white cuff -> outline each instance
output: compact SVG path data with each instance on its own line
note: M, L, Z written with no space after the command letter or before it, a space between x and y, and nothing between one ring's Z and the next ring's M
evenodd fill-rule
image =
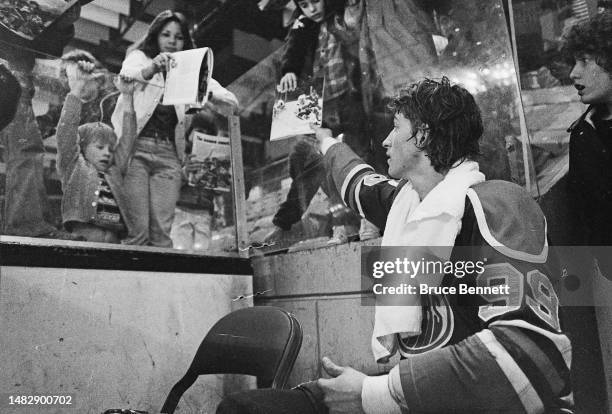
M366 414L401 414L401 409L390 393L388 381L389 379L388 375L381 375L383 376L366 377L363 383L361 396L363 409Z
M322 141L320 145L322 154L325 155L329 148L334 145L342 141L340 141L332 137L325 137Z

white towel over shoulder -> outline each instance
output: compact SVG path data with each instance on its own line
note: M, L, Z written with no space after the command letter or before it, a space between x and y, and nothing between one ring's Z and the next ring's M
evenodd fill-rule
M404 185L395 199L389 213L381 246L438 246L447 248L435 249L439 259L444 261L449 259L455 239L461 228L461 221L463 217L467 190L472 186L485 180L484 175L480 172L478 163L473 161L457 162L441 182L429 192L425 198L419 202L419 196L410 184ZM415 302L402 306L376 306L374 330L372 337L372 350L377 361L385 361L398 350L397 334L403 337L420 335L422 317L420 295L408 295L407 299ZM411 283L418 285L420 278L416 277ZM430 279L426 281L430 286L436 283Z

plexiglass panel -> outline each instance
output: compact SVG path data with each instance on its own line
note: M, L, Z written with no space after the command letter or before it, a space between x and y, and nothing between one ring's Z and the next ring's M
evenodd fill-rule
M95 77L86 81L80 100L67 97L70 89L66 71L66 59L37 59L32 71L20 70L17 60L8 64L21 81L23 90L15 119L2 133L1 183L7 183L0 191L3 206L2 227L7 235L152 246L178 249L199 254L212 255L237 251L229 130L229 119L216 111L215 105L210 103L198 111L185 115L185 136L129 136L113 129L111 120L119 95L116 84L118 76L99 66L94 69ZM128 232L130 223L142 231ZM144 88L143 82L136 82L135 88ZM181 155L178 148L185 148Z
M262 122L246 134L268 137L277 88L288 72L295 71L298 79L306 73L323 78L323 124L338 134L343 133L345 142L381 173L386 173L386 158L381 143L390 131L392 116L387 109L387 103L402 87L426 77L439 78L443 76L466 87L475 97L481 109L485 127L482 143L481 168L489 179L504 179L526 185L525 160L529 159L528 146L521 134L521 110L507 18L502 0L419 1L415 0L359 1L321 22L310 53L299 59L291 52L296 46L291 34L283 47L257 65L230 86L244 105L244 113L261 117ZM266 161L245 173L247 188L247 220L251 242L267 251L315 248L359 238L360 227L365 238L376 234L375 230L364 228L359 217L349 211L321 185L327 175L311 136L296 136L284 140L269 142L266 147Z

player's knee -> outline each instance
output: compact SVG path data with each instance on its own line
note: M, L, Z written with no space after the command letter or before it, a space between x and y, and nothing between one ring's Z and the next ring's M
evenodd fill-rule
M225 396L221 402L217 407L216 414L248 414L252 412L249 407L251 405L243 392L239 392L237 393L233 393Z

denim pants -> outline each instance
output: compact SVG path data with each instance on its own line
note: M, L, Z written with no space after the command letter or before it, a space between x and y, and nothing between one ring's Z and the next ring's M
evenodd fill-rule
M20 70L10 63L12 71L22 86L22 92L14 119L1 133L0 137L5 149L6 176L5 187L5 197L2 233L8 235L31 236L40 236L57 230L44 220L43 212L46 205L46 191L43 179L43 156L45 151L41 134L32 109L32 98L34 91L31 72L24 70Z
M139 137L135 145L135 151L128 168L124 181L124 185L127 196L127 213L130 217L131 227L128 236L124 243L128 244L147 245L162 247L172 247L172 242L170 234L181 185L181 168L174 144L167 142L150 138Z
M184 207L177 207L175 211L175 217L171 232L171 236L174 248L185 250L207 251L210 245L211 237L212 216L210 210L201 210Z

